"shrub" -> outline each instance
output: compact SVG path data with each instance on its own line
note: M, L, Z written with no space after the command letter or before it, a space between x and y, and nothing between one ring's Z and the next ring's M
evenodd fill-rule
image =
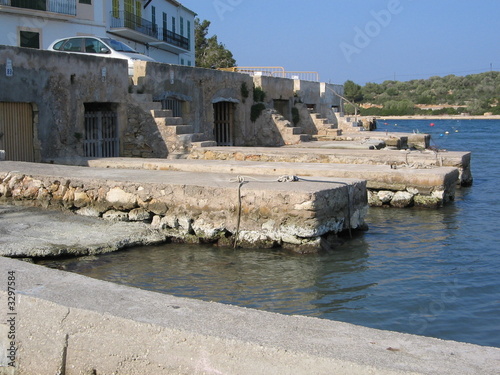
M266 94L261 87L254 87L253 92L253 98L254 102L258 103L259 102L264 102L266 95Z
M251 108L251 111L250 118L252 122L255 122L261 114L262 112L266 107L263 103L256 103L258 104L254 104Z

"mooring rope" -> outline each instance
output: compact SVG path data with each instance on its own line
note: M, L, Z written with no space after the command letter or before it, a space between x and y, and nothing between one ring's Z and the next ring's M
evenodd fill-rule
M230 179L230 182L238 182L238 210L237 223L234 241L233 244L233 250L237 247L240 229L241 218L242 204L242 198L241 189L243 185L250 182L249 180L253 180L255 182L298 182L302 181L306 182L329 183L341 184L346 186L347 204L347 222L349 235L352 240L351 217L351 202L349 184L344 182L335 181L317 180L312 180L301 178L297 176L293 175L284 175L280 176L276 179L259 179L249 176L244 176L238 175L236 178Z

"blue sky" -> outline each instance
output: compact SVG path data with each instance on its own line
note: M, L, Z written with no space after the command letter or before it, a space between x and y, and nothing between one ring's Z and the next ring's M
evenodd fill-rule
M198 14L199 19L211 21L209 36L215 35L233 54L239 66L283 66L288 71L319 71L321 82L342 83L349 79L361 84L394 79L403 81L447 74L464 75L494 70L500 71L500 0L277 0L180 0L184 5Z

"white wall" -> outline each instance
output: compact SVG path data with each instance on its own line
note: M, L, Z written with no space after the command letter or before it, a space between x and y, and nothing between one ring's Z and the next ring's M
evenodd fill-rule
M39 32L40 36L41 49L45 49L56 39L70 36L87 34L88 35L105 35L105 30L104 26L100 26L92 22L78 23L71 23L48 18L32 17L28 17L24 15L18 15L7 13L0 13L0 22L3 31L0 35L0 44L5 45L16 46L20 46L19 33L20 30Z
M20 46L19 31L22 30L38 32L40 36L41 49L46 49L54 40L70 36L83 35L107 36L125 42L139 52L150 56L160 62L175 64L180 64L183 58L185 66L191 61L191 66L195 66L194 39L194 14L182 7L177 7L165 0L153 0L146 9L142 9L142 18L152 21L152 6L156 7L156 22L159 28L163 28L162 15L163 11L168 14L167 29L172 31L172 17L176 17L176 33L180 35L180 17L184 18L184 36L188 37L187 27L189 20L191 28L191 50L180 55L153 47L146 48L146 45L112 35L107 33L112 7L112 0L93 1L94 20L81 20L77 18L64 16L51 13L6 7L6 11L0 13L0 23L2 31L0 35L0 44L14 46ZM119 2L121 11L124 7L123 0Z

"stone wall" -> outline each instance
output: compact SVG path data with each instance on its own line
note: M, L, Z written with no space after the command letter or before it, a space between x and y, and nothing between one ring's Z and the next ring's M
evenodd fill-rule
M330 115L332 106L339 104L339 99L326 88L335 86L321 83L266 76L251 76L241 73L146 62L138 62L135 68L134 82L139 92L151 95L156 101L170 97L177 98L183 102L183 121L193 126L194 132L203 134L205 140L214 140L214 103L224 101L235 104L233 146L279 146L285 143L286 133L277 134L280 130L269 116L264 115L256 121L250 121L253 106L257 104L253 99L253 88L261 88L265 94L264 105L267 110L277 109L288 121L292 121L292 109L295 103L311 104L317 109L318 113L323 112L325 118ZM303 127L305 133L316 134L317 130L308 113L301 111L301 122L297 126ZM243 95L246 88L247 95Z
M175 149L184 148L189 150L191 142L202 141L215 141L214 124L214 104L222 102L232 103L234 110L232 117L232 144L236 146L278 146L289 142L281 140L288 134L274 135L277 128L267 121L251 121L252 108L257 104L253 97L253 87L260 87L267 94L262 104L266 109L277 109L288 121L292 121L292 107L298 101L315 106L316 110L325 112L336 100L325 90L326 84L273 77L252 77L246 74L158 63L136 62L133 79L127 76L127 62L116 59L4 46L0 46L0 70L5 70L7 59L12 62L14 76L0 75L0 102L18 102L31 103L35 111L34 134L36 161L50 161L56 158L75 158L84 156L83 139L85 132L85 105L108 104L116 112L120 144L119 155L133 157L167 157ZM185 130L179 134L191 133L195 136L171 137L166 129L159 126L150 110L158 107L159 103L152 102L174 97L182 106L182 125L193 127L189 132ZM308 126L310 119L300 116L305 131L314 134L314 127ZM138 100L140 94L148 99Z
M126 103L128 90L127 62L123 60L13 47L0 46L0 71L5 72L7 59L12 62L13 74L10 78L4 74L0 74L0 102L15 102L32 103L36 110L37 117L35 133L35 147L38 161L59 157L81 156L83 152L81 140L78 134L84 134L84 103ZM118 105L118 122L122 124L125 120L125 107ZM105 68L105 77L102 76Z
M245 74L226 72L216 70L166 64L139 62L135 66L136 71L134 81L139 92L151 95L155 101L172 97L177 98L184 103L182 117L185 124L193 125L193 132L203 134L206 140L214 140L214 103L221 102L235 103L233 138L235 145L246 145L256 131L250 121L250 108L253 103L251 90L253 86L252 78ZM247 98L242 94L242 84L250 90Z
M224 182L206 183L211 179L220 177L203 177L203 183L187 183L191 178L183 174L176 183L170 178L168 183L137 182L147 178L149 171L128 171L125 178L113 179L111 171L74 167L54 166L54 171L47 166L52 172L48 175L39 175L27 172L1 172L0 177L0 201L15 202L26 205L73 211L77 214L119 221L139 221L151 223L153 228L160 230L168 237L188 242L207 242L229 245L237 239L243 247L267 247L282 246L298 252L315 252L323 246L329 246L331 237L345 230L364 228L364 219L367 207L365 181L354 180L344 184L325 181L321 183L278 183L274 178L266 182L248 181L239 187L237 183ZM94 172L107 175L98 179L93 177ZM156 175L161 180L166 180L165 174ZM2 162L3 167L8 168L10 162Z

